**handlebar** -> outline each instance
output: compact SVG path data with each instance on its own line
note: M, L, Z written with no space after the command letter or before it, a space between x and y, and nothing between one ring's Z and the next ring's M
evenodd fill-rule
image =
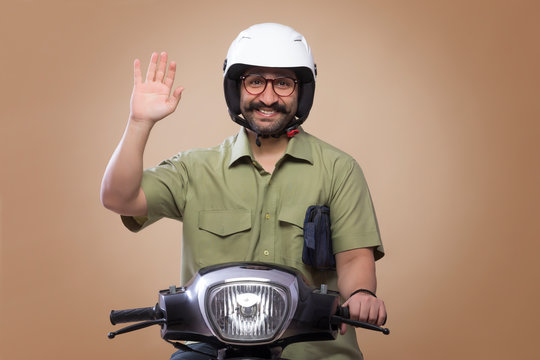
M110 314L110 320L111 324L115 325L119 323L138 322L138 323L130 325L114 332L110 332L107 336L111 339L117 335L141 329L154 325L162 325L166 322L163 318L163 313L156 303L157 306L122 310L112 310Z
M335 325L340 325L343 323L356 327L382 332L383 334L388 335L391 331L387 328L379 327L379 326L364 322L354 320L350 320L350 313L348 307L338 307L336 314L331 318L331 322ZM384 323L386 323L386 318Z
M157 305L153 307L135 308L136 309L117 310L112 310L110 314L110 321L113 326L119 323L123 323L141 321L146 321L160 319L163 315L161 311Z

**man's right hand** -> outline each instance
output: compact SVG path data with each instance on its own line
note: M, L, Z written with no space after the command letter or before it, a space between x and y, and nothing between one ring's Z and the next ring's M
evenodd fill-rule
M180 99L183 88L178 87L171 93L176 71L176 62L170 62L167 72L167 53L162 51L162 54L152 53L146 76L143 83L141 71L141 66L139 58L134 61L134 86L131 98L130 107L130 120L138 122L148 122L148 125L152 125L175 111Z

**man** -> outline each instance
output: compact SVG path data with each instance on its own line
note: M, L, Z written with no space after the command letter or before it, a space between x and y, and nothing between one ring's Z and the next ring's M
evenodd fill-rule
M137 231L163 217L174 218L183 221L182 282L186 282L201 267L222 262L251 260L279 263L298 268L315 287L323 283L339 290L354 319L380 325L387 319L384 302L376 297L375 260L384 255L368 188L359 166L352 157L306 133L300 126L309 114L314 97L316 69L309 47L304 37L289 27L277 24L257 24L240 33L229 49L224 69L224 91L231 118L243 127L238 134L227 139L219 146L180 153L152 169L143 170L143 151L153 125L174 111L179 103L183 87L173 88L176 64L172 62L167 66L167 53L153 54L144 81L141 72L139 59L134 64L135 82L131 100L130 116L124 135L110 161L104 176L101 195L104 206L122 215L123 222L130 230ZM330 208L333 253L336 261L336 270L321 271L302 262L303 223L307 208L312 205L324 205ZM354 332L343 327L337 341L294 344L286 348L283 356L292 359L362 359ZM197 359L196 354L178 352L173 359Z

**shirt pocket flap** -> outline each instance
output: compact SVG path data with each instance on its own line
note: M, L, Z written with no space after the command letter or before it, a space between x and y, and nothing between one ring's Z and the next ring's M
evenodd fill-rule
M251 229L251 211L246 209L233 209L231 210L203 210L199 212L199 220L198 218L199 229L204 230L219 236L226 236Z
M305 215L307 208L303 208L296 206L290 206L281 208L279 215L279 221L286 222L298 226L299 228L303 228L304 224Z

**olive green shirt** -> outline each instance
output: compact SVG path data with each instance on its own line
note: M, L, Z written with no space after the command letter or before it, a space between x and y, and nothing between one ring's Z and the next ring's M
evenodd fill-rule
M125 225L132 231L137 231L164 217L183 221L182 282L186 283L201 267L230 261L261 261L287 265L299 269L315 287L324 282L331 289L337 290L337 276L335 271L318 271L302 263L303 224L307 208L312 205L327 205L330 209L333 253L366 247L375 247L375 258L381 258L384 253L368 187L360 167L352 157L318 139L302 130L289 141L286 151L271 174L264 170L253 157L246 132L243 128L238 134L227 139L221 145L207 149L199 149L183 152L153 168L144 171L142 185L147 200L148 216L143 218L122 217ZM296 359L358 359L362 357L357 347L354 331L348 331L346 336L339 336L337 341L306 344L293 344L285 350L284 357Z

